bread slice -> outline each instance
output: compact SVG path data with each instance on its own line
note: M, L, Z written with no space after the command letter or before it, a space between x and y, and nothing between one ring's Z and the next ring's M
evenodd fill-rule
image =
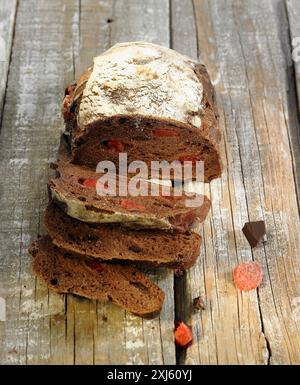
M192 266L195 262L200 253L201 235L194 233L184 233L168 232L160 230L135 230L112 224L98 224L94 225L82 222L72 218L67 215L54 204L50 203L47 208L44 217L44 225L54 244L60 247L71 251L81 255L85 255L105 261L124 261L134 263L141 263L153 266L163 266L181 269L186 269Z
M58 174L57 178L50 180L48 184L50 196L57 205L70 216L85 222L94 223L118 223L136 228L153 228L169 230L187 231L191 230L196 222L203 222L209 212L210 206L210 202L208 198L200 194L184 193L180 196L174 196L174 189L171 189L171 196L122 196L118 195L120 183L117 180L116 189L117 196L105 195L98 195L96 189L96 182L102 175L94 171L89 167L72 163L67 151L65 144L61 146L59 158L56 164L51 166L56 168ZM141 180L149 193L152 185L149 181ZM187 202L197 199L197 207L187 207Z
M221 138L214 95L214 90L204 65L165 47L145 42L128 42L117 44L93 60L93 66L82 75L76 86L68 87L63 104L63 112L67 129L71 136L72 154L74 160L78 163L95 167L100 160L110 160L117 164L119 152L127 152L129 162L139 159L147 163L149 167L152 160L183 161L188 160L195 162L199 160L204 161L205 178L207 182L221 175L219 144Z
M64 250L54 245L49 236L45 236L35 241L34 241L30 247L29 251L33 258L33 270L38 277L47 284L49 288L59 293L71 293L88 298L105 302L110 301L135 314L142 317L152 317L156 315L160 312L164 298L164 294L159 287L152 282L144 275L132 267L115 264L102 263Z

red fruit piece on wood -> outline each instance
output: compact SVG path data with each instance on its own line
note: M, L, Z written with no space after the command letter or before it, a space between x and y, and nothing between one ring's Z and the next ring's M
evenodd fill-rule
M263 272L261 264L257 262L250 262L246 263L242 263L235 268L233 272L233 280L237 288L243 291L248 291L258 288L261 283L263 279Z
M175 342L178 346L185 347L192 342L193 338L191 330L185 323L181 322L179 322L175 328L175 333L174 331L175 337Z

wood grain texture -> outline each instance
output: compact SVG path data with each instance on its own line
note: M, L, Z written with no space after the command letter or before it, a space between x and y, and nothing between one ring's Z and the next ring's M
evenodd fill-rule
M187 55L195 60L198 60L198 45L194 9L192 0L180 1L182 0L173 0L171 3L171 38L172 48L183 54ZM190 325L191 298L192 295L190 291L191 287L199 288L200 281L199 280L191 282L188 285L187 281L193 278L192 275L195 267L186 272L183 276L175 278L174 286L175 294L175 317L177 321L182 321L189 325ZM186 357L186 353L185 349L177 349L177 362L184 365ZM201 249L201 254L199 258L202 258L202 252L204 244L202 242ZM195 332L195 326L192 331ZM200 264L198 260L197 265Z
M153 320L142 320L110 304L102 304L77 297L53 294L32 275L28 245L42 229L41 222L47 199L45 186L50 174L48 163L55 158L62 124L59 110L64 87L92 63L92 57L119 41L145 40L171 47L194 58L200 57L207 66L216 89L223 135L222 154L225 168L222 178L205 187L212 201L212 211L202 230L203 244L200 258L196 266L175 282L176 317L191 325L195 343L184 352L177 352L178 362L188 364L279 364L300 363L300 225L299 221L300 151L298 102L296 92L299 68L291 59L291 41L299 32L299 6L297 0L252 0L247 2L234 0L152 0L145 2L137 0L39 0L19 0L7 87L5 82L9 66L0 67L1 74L0 99L5 94L0 141L0 168L5 178L0 188L0 298L6 299L6 322L0 320L0 363L105 364L175 364L175 350L173 340L174 303L173 274L166 270L148 272L166 293L165 305L160 317ZM262 263L265 274L264 284L258 290L247 293L238 292L232 284L231 273L237 263L256 259ZM247 220L265 219L268 232L268 242L262 247L251 250L240 229ZM13 33L15 2L0 1L0 30L11 47ZM199 296L205 300L206 310L195 312L192 308L192 299ZM4 54L10 57L10 48Z
M300 126L299 122L300 112L300 5L299 1L287 0L284 2L285 7L282 13L283 15L283 20L281 24L283 24L287 30L282 33L285 39L281 44L286 56L287 72L287 76L288 78L286 83L287 91L287 104L290 123L290 129L289 131L291 151L294 165L294 174L296 183L298 202L299 208L300 186L300 175L299 171L300 163L300 155L299 151L300 147Z
M296 0L285 0L288 15L290 36L291 42L290 50L290 54L293 59L294 68L295 72L296 83L298 98L298 109L300 114L300 2ZM292 54L294 49L294 55Z
M194 1L199 50L216 87L224 143L222 149L225 168L222 178L210 184L209 191L212 202L211 216L203 228L204 246L200 261L187 275L185 290L186 297L185 318L191 324L196 341L183 358L185 363L254 364L284 364L300 362L299 303L300 262L299 257L299 217L290 143L290 135L294 121L290 111L291 101L287 93L288 87L287 64L283 43L289 39L284 7L280 1L226 1ZM233 285L231 276L234 266L240 262L258 259L262 263L265 274L264 284L255 292L238 292ZM242 226L247 220L265 219L268 232L268 242L262 247L251 250L241 231ZM208 305L206 310L195 313L191 310L192 298L201 295ZM173 18L173 25L177 26L177 20Z
M164 307L159 318L148 321L126 314L126 324L125 339L129 354L129 363L147 363L156 364L161 363L175 364L175 348L173 339L174 315L174 306L173 273L169 270L162 270L152 273L151 277L162 289L165 293ZM110 37L112 45L118 42L127 41L137 41L141 40L160 44L164 46L169 46L170 39L169 22L169 0L150 0L146 2L142 2L138 0L128 1L121 0L114 3ZM108 348L111 345L108 339Z
M1 125L3 105L6 87L7 77L10 61L11 50L12 44L14 27L15 23L15 17L17 6L17 0L13 0L9 1L5 0L0 0L0 125Z
M6 300L6 322L0 322L0 362L24 364L42 363L63 364L171 364L175 363L175 351L173 337L174 303L173 288L173 274L169 271L149 272L167 294L161 317L151 320L142 320L111 304L103 304L71 296L57 295L51 292L33 276L31 269L31 259L27 251L28 244L42 231L41 224L43 212L47 201L46 182L50 175L48 163L55 158L62 124L60 113L60 103L65 85L79 75L92 61L93 56L120 40L147 40L159 42L164 45L169 45L169 12L168 1L150 1L145 4L138 1L82 1L60 0L35 2L28 0L20 2L17 15L15 35L0 141L0 164L6 182L1 184L1 223L0 296ZM127 30L128 22L131 27Z
M165 292L166 296L161 316L153 320L144 320L128 313L110 304L104 305L95 303L93 309L96 316L90 317L86 323L81 316L81 323L85 324L90 330L94 330L93 341L91 338L90 345L94 347L93 359L95 363L154 364L175 364L175 351L173 339L174 300L173 285L173 274L169 271L152 272L151 276ZM80 43L78 59L75 59L75 78L91 63L86 60L103 51L118 42L123 41L144 40L158 43L169 46L169 6L168 1L153 0L145 2L120 0L116 1L101 2L98 9L95 5L95 1L81 2L80 31ZM83 338L80 345L78 343L79 339L76 340L76 348L82 351L80 363L87 363L84 359L87 355L83 350L87 349L92 353ZM96 31L90 28L91 23L95 25ZM75 300L71 296L67 302ZM87 315L91 308L86 308ZM96 322L96 326L92 325Z
M63 96L63 83L72 79L72 57L70 48L72 39L72 18L77 9L73 8L64 13L65 4L61 1L46 2L20 1L18 7L13 48L3 115L3 122L0 139L0 166L6 181L1 184L1 231L1 260L0 273L6 305L7 319L0 327L1 341L0 363L37 363L48 362L51 356L51 321L55 318L63 317L65 311L64 298L52 294L33 277L31 269L31 260L26 249L30 242L41 230L41 215L47 199L45 185L49 175L48 161L54 158L57 149L62 121L60 117L58 100Z

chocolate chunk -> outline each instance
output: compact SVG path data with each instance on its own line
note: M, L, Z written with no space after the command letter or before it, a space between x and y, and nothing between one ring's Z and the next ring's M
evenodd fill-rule
M130 281L130 284L142 291L146 291L148 290L146 286L143 283L139 282Z
M129 247L129 251L130 250L136 253L140 253L142 251L141 247L140 247L137 245L132 245Z
M205 310L206 308L204 301L201 297L197 297L193 299L193 309L197 311L200 310Z
M90 242L94 242L99 241L99 237L92 234L88 234L83 238L86 240Z
M266 234L265 222L263 221L258 221L254 222L246 222L242 230L249 243L252 248L255 247L261 243L262 243Z
M56 278L52 278L54 279L51 279L50 283L53 285L58 285L58 279Z

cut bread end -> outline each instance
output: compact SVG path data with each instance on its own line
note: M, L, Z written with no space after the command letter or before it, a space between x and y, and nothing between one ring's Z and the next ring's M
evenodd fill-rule
M45 236L31 243L29 251L33 258L33 269L36 275L51 289L58 293L70 293L91 299L98 300L104 302L111 301L134 314L143 317L153 317L159 313L162 307L164 298L164 294L160 288L144 275L133 267L114 264L102 263L64 250L54 245L49 236Z

